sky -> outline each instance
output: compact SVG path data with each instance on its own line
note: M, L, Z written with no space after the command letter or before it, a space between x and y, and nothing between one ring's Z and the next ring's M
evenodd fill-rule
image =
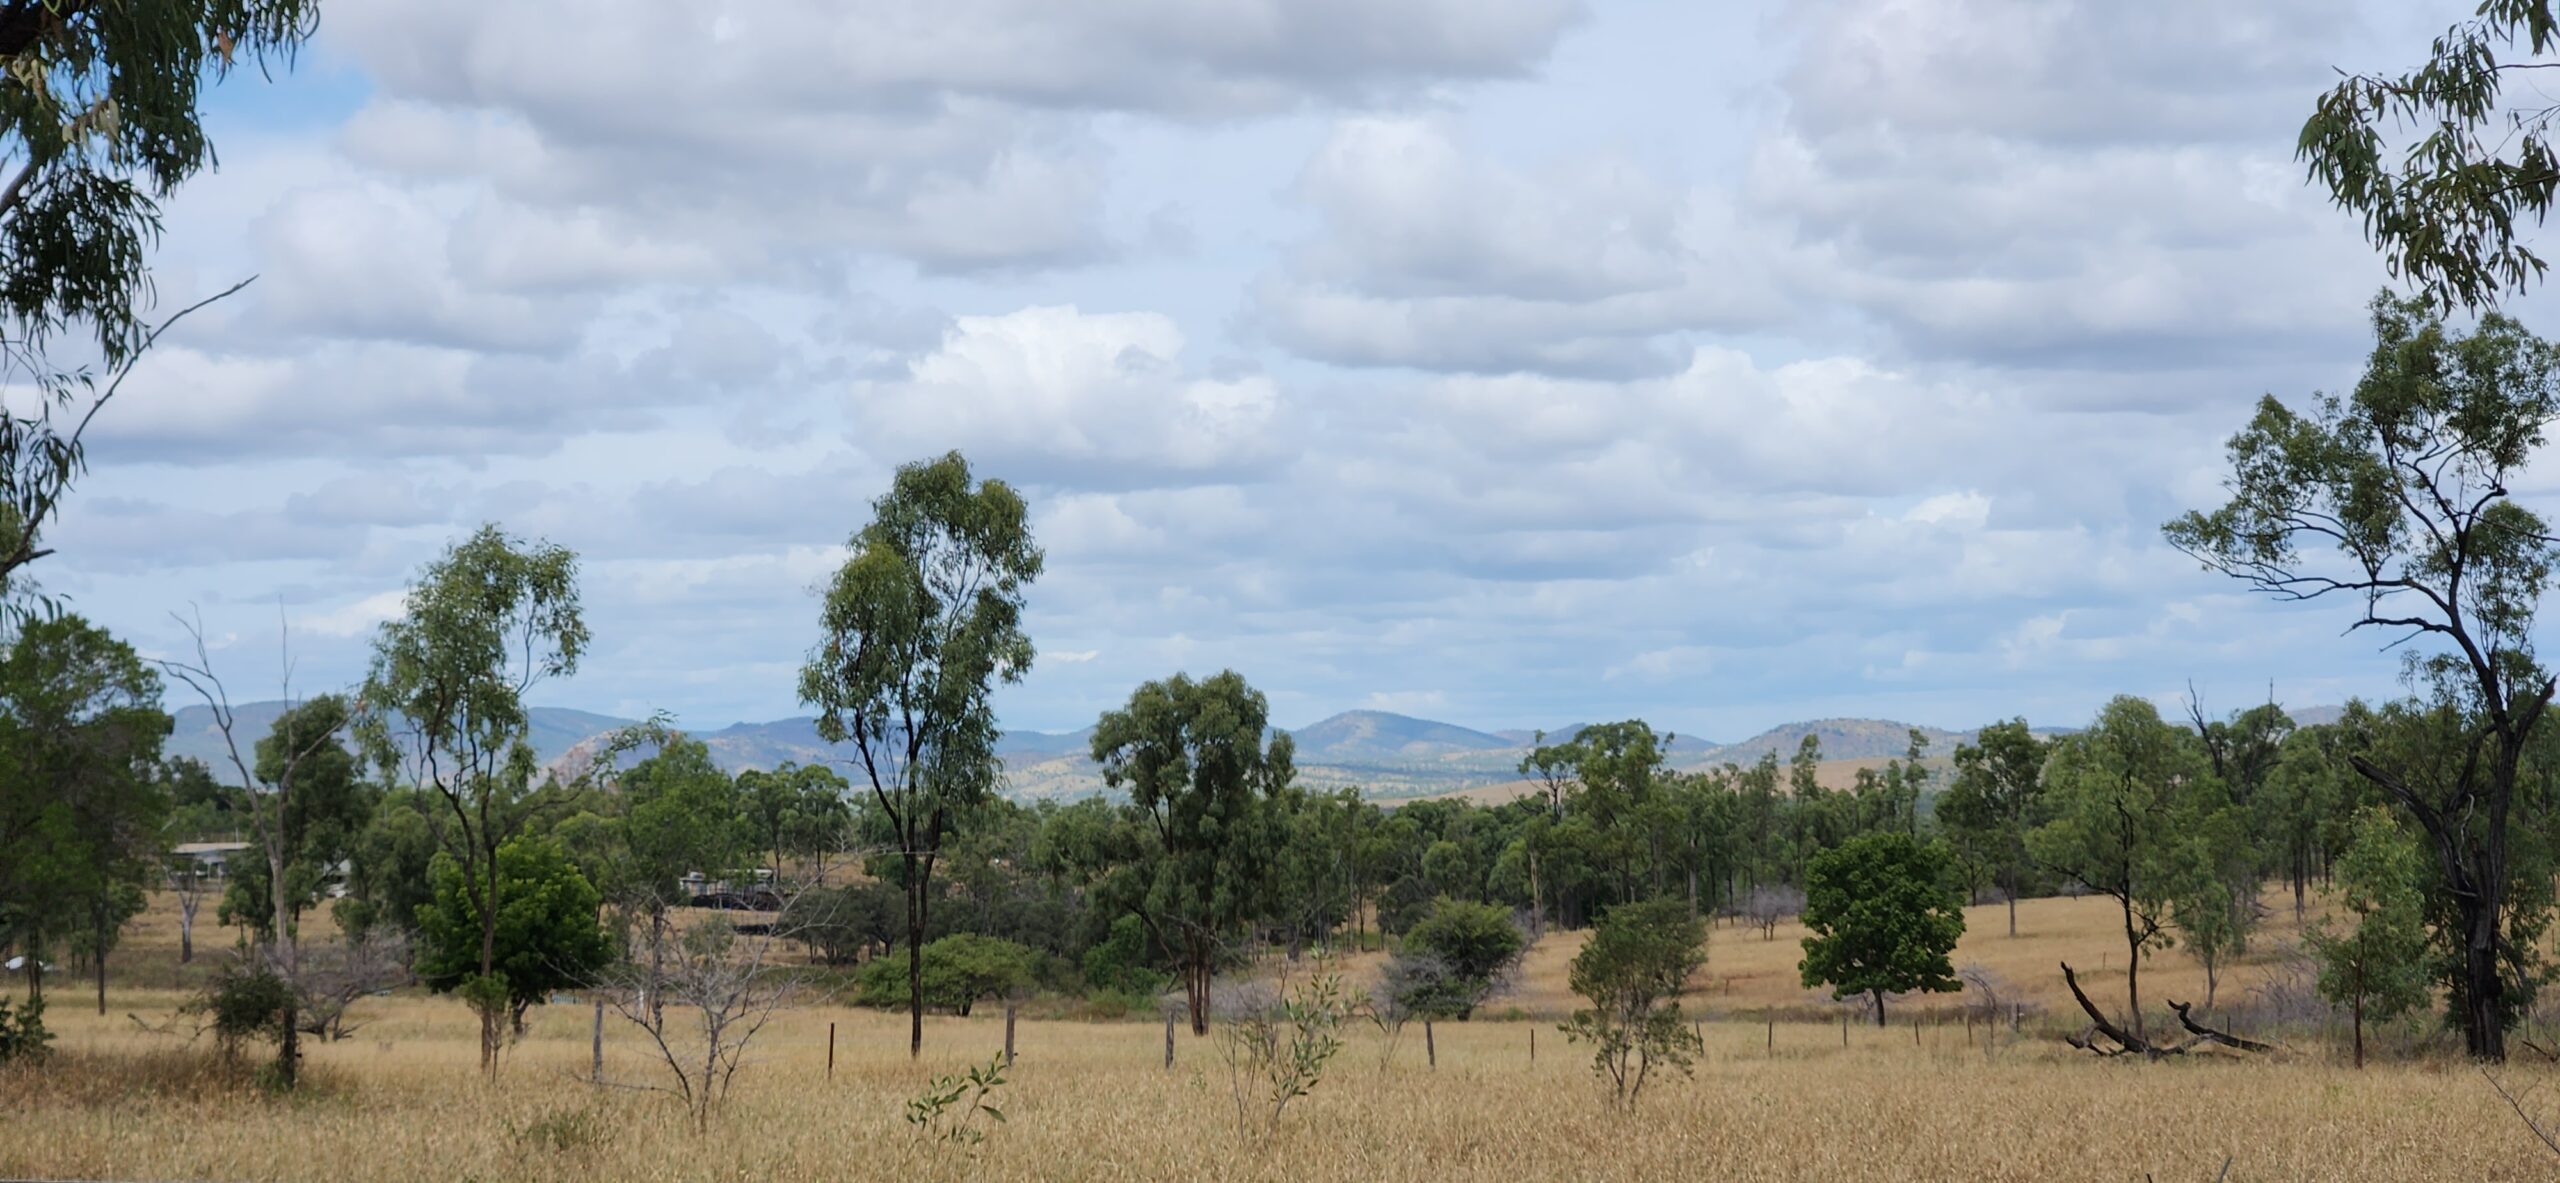
M350 686L416 570L482 521L575 549L594 643L576 676L540 688L536 701L707 727L796 715L796 669L817 638L817 588L899 463L954 450L1026 493L1047 569L1027 595L1036 665L997 699L1007 727L1070 730L1174 670L1244 672L1285 726L1370 707L1497 729L1631 716L1721 741L1794 719L1853 714L1958 728L2013 715L2070 726L2119 692L2177 702L2192 682L2209 710L2391 694L2398 662L2339 605L2267 605L2163 544L2159 524L2219 497L2223 444L2265 392L2292 400L2352 384L2370 340L2363 307L2386 278L2354 222L2306 185L2291 144L2332 71L2408 67L2467 3L1694 0L524 0L508 5L329 0L316 41L271 83L243 70L210 100L221 165L172 199L155 265L163 312L254 274L255 284L173 330L112 405L37 579L149 653L184 644L172 613L200 614L238 697Z

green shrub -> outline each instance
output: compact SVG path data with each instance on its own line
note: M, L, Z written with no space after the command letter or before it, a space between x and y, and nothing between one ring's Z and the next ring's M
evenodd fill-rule
M220 971L188 1009L204 1015L225 1059L237 1058L242 1042L253 1039L269 1042L279 1041L284 1033L285 1015L293 999L284 980L265 966L237 960Z
M1439 897L1404 935L1405 952L1435 958L1445 972L1415 977L1420 989L1402 1000L1413 1013L1462 1019L1470 1017L1476 1005L1492 994L1522 954L1526 939L1505 908Z
M1172 980L1170 975L1153 968L1148 964L1149 942L1143 923L1136 915L1123 915L1114 921L1107 937L1087 950L1082 960L1085 981L1093 992L1151 997L1163 992Z
M977 934L962 933L943 937L922 946L922 984L925 1006L967 1016L978 999L1019 993L1032 983L1033 952L1019 944ZM908 1002L908 954L902 945L866 965L861 976L860 1004L885 1008L903 1008Z
M22 1061L33 1063L42 1061L48 1053L51 1037L42 1020L43 1004L40 999L27 1002L13 1012L10 1002L0 998L0 1064Z

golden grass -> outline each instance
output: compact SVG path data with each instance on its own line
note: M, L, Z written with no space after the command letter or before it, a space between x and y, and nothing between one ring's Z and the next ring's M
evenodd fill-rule
M1294 1107L1269 1142L1238 1136L1226 1074L1210 1042L1181 1035L1176 1069L1164 1071L1158 1025L1024 1021L1003 1124L973 1153L916 1143L900 1113L930 1075L994 1053L1002 1039L1000 1015L928 1020L924 1063L906 1059L903 1017L818 1005L783 1016L761 1041L727 1111L699 1136L665 1096L585 1085L590 1017L584 1007L544 1007L493 1088L476 1076L474 1022L452 999L405 996L360 1004L371 1024L347 1042L311 1046L311 1090L282 1099L203 1064L204 1050L138 1030L123 1013L165 1018L180 993L116 983L105 1020L64 990L52 1013L63 1054L47 1070L0 1072L0 1176L451 1182L464 1179L835 1180L901 1176L960 1179L2112 1179L2213 1180L2228 1156L2231 1179L2549 1179L2556 1165L2468 1067L2445 1061L2389 1062L2355 1073L2317 1047L2279 1058L2099 1063L2034 1033L1988 1058L1959 1024L1852 1029L1778 1022L1773 1053L1752 1002L1802 1000L1802 987L1774 982L1791 941L1718 929L1706 978L1729 978L1731 993L1706 993L1708 1053L1694 1079L1659 1083L1631 1115L1610 1111L1582 1056L1544 1022L1441 1024L1438 1071L1425 1068L1420 1031L1410 1030L1389 1060L1376 1034L1359 1031L1315 1094ZM1965 954L2009 967L2021 985L2060 952L2092 960L2108 935L2093 901L2032 901L2014 943L1979 912ZM1519 1002L1548 1006L1571 942L1557 936L1532 956ZM658 1079L640 1041L608 1027L607 1076L627 1084ZM2517 1064L2507 1080L2531 1088L2554 1071ZM2153 963L2165 985L2187 971L2172 953ZM826 1075L828 1024L838 1025L837 1071Z

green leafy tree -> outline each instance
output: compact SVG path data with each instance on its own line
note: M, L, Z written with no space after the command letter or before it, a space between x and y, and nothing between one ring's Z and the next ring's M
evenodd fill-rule
M2185 949L2195 956L2207 974L2206 1010L2214 1007L2221 975L2232 959L2245 953L2259 921L2256 872L2257 852L2249 831L2249 816L2240 806L2232 805L2191 816L2183 825L2187 832L2179 848L2169 856L2177 867L2178 881L2170 897L2170 918Z
M2022 717L1983 727L1972 743L1959 745L1954 753L1955 776L1935 806L1934 816L1956 842L1989 867L2007 897L2008 936L2017 936L2017 902L2028 863L2025 836L2039 821L2043 770L2049 746L2034 734Z
M1591 1004L1560 1027L1570 1040L1594 1045L1594 1071L1611 1082L1613 1099L1631 1105L1657 1065L1689 1074L1703 1042L1684 1020L1677 998L1706 959L1704 925L1674 899L1620 904L1604 915L1568 969L1571 988Z
M807 861L813 882L824 882L827 859L840 851L848 838L851 817L844 798L851 785L839 774L823 765L801 765L787 760L774 770L743 770L736 778L737 791L746 809L756 842L771 854L778 876L787 857Z
M243 924L260 935L274 935L277 902L284 904L287 932L298 932L300 916L325 896L339 864L349 858L370 818L374 795L363 782L357 760L339 740L350 724L352 705L339 695L323 695L287 708L256 744L252 792L277 796L279 785L291 788L274 810L284 874L283 892L275 891L267 861L254 859L237 864L218 913L223 924Z
M421 789L396 788L385 791L377 800L366 825L352 845L345 895L332 905L332 916L351 939L379 928L401 933L415 930L417 910L433 898L428 868L440 845L428 811L443 805Z
M929 942L921 952L926 1005L967 1017L979 999L1015 995L1029 988L1033 980L1034 951L1014 942L975 933L955 933ZM909 1003L910 997L901 957L891 956L873 961L862 973L860 999L865 1006L896 1007Z
M422 786L434 799L422 814L452 864L470 908L443 914L472 916L481 924L478 975L489 982L500 972L499 925L500 849L527 824L524 800L536 770L524 697L537 684L574 673L590 639L580 609L575 553L554 544L522 541L486 524L426 567L407 592L402 616L379 627L355 732L388 781ZM482 1006L482 1069L493 1077L499 1067L501 990L486 984L465 995Z
M202 92L244 61L264 72L271 63L287 62L316 25L317 0L195 0L142 4L81 0L14 0L0 7L0 138L0 276L0 367L37 396L0 411L0 590L9 588L18 569L50 552L39 538L85 461L84 432L155 334L141 322L152 297L148 258L160 229L159 202L215 160L202 117ZM61 367L48 355L66 333L82 337L76 351L95 356L108 375L104 387L87 367Z
M520 1036L526 1011L556 991L584 986L612 960L612 942L598 921L600 896L555 841L519 834L496 851L494 883L476 883L452 854L440 851L432 864L433 902L419 909L418 973L437 992L458 992L486 1013L506 1015Z
M1139 686L1124 708L1103 714L1091 737L1091 753L1109 787L1126 791L1154 847L1154 856L1132 866L1123 896L1177 963L1194 1036L1208 1034L1211 978L1228 943L1260 909L1271 862L1270 837L1261 819L1265 802L1292 782L1294 745L1287 735L1270 733L1267 700L1232 670L1200 681L1183 674Z
M1436 958L1447 971L1436 979L1428 997L1402 1000L1412 1013L1469 1019L1475 1007L1493 994L1523 953L1526 939L1506 909L1497 906L1442 898L1434 902L1431 911L1405 933L1404 948Z
M801 672L800 698L818 709L817 729L829 743L850 743L877 810L892 832L907 900L911 1056L921 1053L924 999L923 962L932 872L949 829L991 795L1000 772L991 695L996 684L1018 682L1032 664L1033 646L1021 623L1024 589L1040 574L1043 558L1029 531L1027 505L1011 487L998 480L973 481L967 462L955 452L899 468L889 492L873 503L873 518L852 537L850 555L827 588L821 615L822 639Z
M2354 824L2354 838L2334 866L2338 908L2353 924L2342 928L2318 922L2307 931L2308 941L2321 966L2318 988L2325 999L2351 1010L2355 1067L2362 1068L2365 1057L2364 1031L2368 1018L2387 1021L2426 1004L2425 944L2419 896L2422 854L2414 841L2382 810L2360 812Z
M1887 831L1860 836L1815 857L1809 867L1803 922L1808 930L1799 972L1806 987L1831 986L1835 999L1865 992L1872 999L1877 1025L1884 1026L1886 994L1916 991L1949 992L1962 989L1948 958L1964 930L1962 901L1954 887L1952 859L1941 845L1921 842L1906 833Z
M0 650L0 920L0 941L25 953L29 1003L41 1002L44 952L58 941L88 954L96 968L99 1014L105 1014L106 962L126 921L140 909L141 889L158 880L168 793L158 774L161 748L172 722L161 708L161 681L127 644L75 615L25 620Z
M2484 306L2540 277L2547 264L2519 238L2524 223L2538 224L2551 209L2560 169L2551 144L2552 120L2560 111L2537 86L2523 104L2505 103L2504 84L2514 72L2546 70L2560 27L2550 0L2481 0L2474 18L2455 25L2434 41L2428 61L2407 73L2349 73L2320 98L2299 134L2298 154L2340 207L2363 217L2367 238L2381 251L2392 274L2413 284L2424 299L2442 308ZM2387 143L2385 130L2420 129L2411 143Z
M2515 955L2502 919L2512 886L2508 844L2521 762L2555 689L2533 651L2533 616L2560 552L2543 518L2508 495L2560 410L2560 350L2492 311L2468 334L2449 331L2423 302L2384 295L2371 305L2376 342L2362 379L2348 397L2323 396L2306 415L2269 397L2229 447L2231 500L2217 510L2189 513L2165 527L2170 543L2256 590L2292 602L2339 595L2359 607L2354 625L2435 646L2413 656L2412 679L2426 693L2477 724L2468 752L2456 758L2463 775L2422 785L2357 756L2349 762L2414 816L2444 868L2461 929L2461 1029L2475 1059L2503 1060L2505 1027L2513 1012L2500 966Z
M2203 760L2186 733L2164 721L2150 701L2123 695L2106 704L2089 730L2057 740L2044 778L2051 819L2029 835L2028 850L2041 865L2117 902L2127 954L2129 1024L2137 1038L2144 1033L2138 981L2142 961L2153 949L2173 944L2168 916L2180 879L2179 850L2187 789L2206 775Z
M866 953L888 950L903 928L903 893L890 886L870 880L839 887L808 887L790 896L778 921L780 933L803 943L817 961L836 966L857 964Z

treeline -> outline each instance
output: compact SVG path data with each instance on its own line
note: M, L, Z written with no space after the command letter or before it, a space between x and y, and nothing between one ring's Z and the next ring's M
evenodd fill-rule
M2136 1014L2142 958L2171 943L2203 962L2210 983L2253 939L2263 884L2288 884L2298 915L2380 795L2348 762L2356 753L2387 757L2425 717L2407 707L2349 708L2338 722L2299 728L2275 705L2172 723L2143 699L2116 699L2085 729L2049 740L2018 719L1986 727L1940 772L1917 731L1905 756L1828 788L1811 737L1789 759L1682 772L1669 767L1667 737L1640 720L1592 726L1534 747L1521 766L1531 792L1495 806L1448 798L1388 803L1294 784L1286 736L1268 737L1264 699L1235 674L1152 683L1100 721L1093 747L1115 792L1071 803L986 796L948 814L927 880L914 882L890 805L827 766L723 772L700 743L660 727L639 728L618 746L652 750L626 767L613 750L582 776L493 797L479 824L496 834L497 912L541 892L592 895L605 940L581 938L576 917L501 931L491 962L515 965L507 1006L515 1018L550 990L578 985L576 968L642 949L695 899L782 909L775 922L821 965L872 965L865 1000L901 1003L908 899L921 900L926 1005L960 1011L988 993L1034 987L1134 1010L1177 981L1204 1010L1210 977L1259 951L1382 947L1448 900L1506 908L1528 934L1583 926L1620 904L1658 899L1770 929L1797 911L1813 860L1867 833L1904 833L1944 847L1958 888L1976 902L2069 890L2108 894L2122 912ZM458 989L477 971L480 926L450 840L456 801L430 787L394 783L347 749L352 707L334 694L295 705L245 754L255 790L226 785L201 763L158 758L168 726L158 672L93 625L68 617L27 623L0 662L0 762L13 773L0 831L10 836L0 923L38 998L44 957L60 951L99 969L148 888L178 889L193 927L192 859L167 857L171 843L255 829L253 811L298 753L290 807L280 813L281 894L259 849L234 858L216 908L263 941L325 904L348 940L399 934L429 985ZM2519 871L2551 866L2547 840L2518 845Z
M1197 1032L1207 1029L1215 974L1254 953L1390 939L1445 911L1454 930L1491 931L1470 908L1514 912L1530 937L1556 925L1668 934L1652 967L1687 964L1686 926L1707 913L1738 914L1768 933L1811 894L1808 927L1834 944L1803 973L1850 994L1952 988L1947 896L2090 891L2114 902L2128 959L2124 1050L2145 1051L2141 966L2169 948L2199 959L2211 983L2256 937L2265 885L2286 883L2299 913L2325 880L2338 915L2311 931L2324 995L2360 1020L2423 1005L2431 986L2472 1055L2494 1060L2550 976L2546 942L2560 860L2550 676L2533 656L2533 615L2560 559L2560 537L2506 494L2560 412L2560 350L2495 313L2453 332L2422 301L2375 301L2376 352L2356 391L2299 413L2270 398L2232 446L2231 502L2170 524L2170 542L2251 587L2290 600L2351 597L2365 623L2436 643L2407 662L2408 697L2303 727L2272 706L2172 721L2139 697L2112 700L2083 729L2048 739L2016 720L1986 728L1940 772L1921 744L1839 790L1820 783L1818 747L1744 766L1675 772L1654 729L1632 720L1537 743L1520 770L1534 790L1507 804L1382 803L1301 787L1263 696L1233 672L1147 682L1098 720L1091 744L1111 798L1027 807L1004 799L992 694L1034 664L1023 598L1044 567L1021 495L952 454L899 468L826 587L797 694L845 757L832 767L727 775L663 724L629 729L565 784L534 767L523 696L575 671L588 644L573 553L484 526L421 570L354 693L311 698L253 743L241 732L207 652L153 662L79 618L0 611L0 939L24 964L32 1001L49 955L104 961L150 885L190 888L162 859L176 830L244 829L252 836L221 906L253 930L251 1016L278 1033L288 1083L297 1031L317 1027L381 948L479 1013L484 1067L494 1073L508 1025L555 989L620 973L655 1025L668 964L693 964L710 983L724 960L671 917L710 876L736 897L768 892L819 959L862 964L865 996L910 1011L910 1049L921 1049L924 1011L1031 984L1133 997L1178 983ZM232 743L228 769L162 762L164 678L195 691ZM343 869L342 944L306 964L298 924ZM1825 970L1868 941L1930 953L1887 973ZM1891 916L1829 907L1886 872L1907 904Z

